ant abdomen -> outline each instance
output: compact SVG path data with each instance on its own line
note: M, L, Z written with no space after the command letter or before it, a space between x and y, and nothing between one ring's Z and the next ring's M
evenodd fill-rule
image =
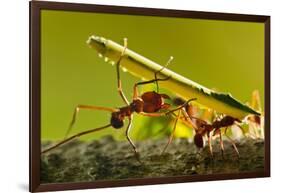
M111 118L110 122L113 128L118 129L122 128L124 125L124 123L123 119L125 118L122 118L120 113L118 112L114 112L111 114Z

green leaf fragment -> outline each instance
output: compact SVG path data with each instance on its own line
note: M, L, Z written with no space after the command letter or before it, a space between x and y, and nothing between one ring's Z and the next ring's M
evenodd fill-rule
M191 98L197 98L196 102L207 107L215 110L220 113L226 114L236 118L242 119L249 114L254 114L259 115L261 114L248 106L244 104L227 93L222 93L214 91L199 84L170 70L166 68L159 73L159 77L170 77L167 81L163 81L160 83L161 87L165 88L177 94L181 97L187 100ZM140 78L148 80L154 78L154 73L162 68L162 66L143 56L127 48L121 61L120 65L133 75ZM93 35L88 38L87 43L90 47L95 49L98 53L100 57L103 57L105 61L112 64L116 63L125 47L111 40Z

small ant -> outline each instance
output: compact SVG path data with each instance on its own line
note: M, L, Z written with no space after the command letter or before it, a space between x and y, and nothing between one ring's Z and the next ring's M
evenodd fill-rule
M211 156L213 156L212 143L211 145L212 136L214 136L219 135L220 139L220 145L222 156L224 155L224 147L222 138L222 134L221 130L222 128L226 128L224 132L225 136L229 139L238 157L239 157L239 152L233 140L227 135L226 134L227 128L234 125L234 124L238 126L242 131L244 129L237 123L241 123L241 120L238 119L227 115L222 118L223 119L217 120L216 120L211 124L209 124L205 121L201 119L195 117L196 121L197 128L195 131L196 133L194 137L194 141L195 145L199 148L203 148L204 144L203 136L207 136L208 140L209 149ZM211 132L213 132L213 135L211 135Z
M199 148L203 148L204 146L204 136L207 136L208 140L209 150L212 157L213 155L212 145L211 143L212 137L219 135L220 140L220 144L222 156L224 155L224 146L222 138L222 134L221 130L222 128L226 128L224 132L225 136L229 139L238 157L239 157L239 152L233 140L227 135L226 134L228 128L234 125L238 126L243 132L243 128L237 123L241 123L242 121L236 118L227 115L223 117L219 120L217 119L211 124L207 123L205 120L195 117L196 112L195 108L191 105L190 104L186 104L184 108L190 118L191 122L193 123L187 122L188 125L192 125L192 126L195 130L194 141L195 145ZM183 105L186 101L180 98L181 97L177 97L173 99L173 103L177 105ZM207 113L209 118L210 114L211 113ZM213 112L212 114L211 118L212 116L213 118Z
M139 82L134 85L133 92L133 99L130 104L123 91L120 76L120 63L123 57L125 57L125 53L127 46L127 40L128 39L124 38L124 48L116 64L117 76L117 81L118 91L122 99L125 104L125 106L118 108L112 108L95 106L85 105L79 105L74 109L73 117L65 137L64 140L51 147L46 149L41 152L46 153L55 148L64 144L69 141L84 135L98 131L102 130L111 126L116 129L119 129L123 127L125 118L128 118L129 123L126 128L126 137L133 149L136 157L139 162L139 155L136 147L130 137L129 134L132 124L133 117L133 113L137 113L146 116L154 117L165 116L170 113L178 110L184 107L189 101L172 110L168 110L170 107L170 104L165 103L165 99L170 99L169 95L163 94L158 94L158 81L164 81L169 79L170 77L159 79L161 78L157 78L157 74L160 72L171 62L172 58L167 62L166 66L162 67L159 71L155 72L155 78L151 80L147 81ZM111 112L110 123L102 127L87 130L74 135L68 138L66 138L71 129L76 121L78 112L82 109L89 110L101 110ZM146 92L139 96L138 90L138 86L147 84L156 83L157 87L157 92L153 91ZM167 110L166 112L161 112L161 110Z

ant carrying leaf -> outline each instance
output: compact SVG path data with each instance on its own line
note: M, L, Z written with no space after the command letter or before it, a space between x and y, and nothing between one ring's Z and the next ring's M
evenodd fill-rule
M120 76L120 63L124 56L126 58L125 51L127 48L127 39L124 39L124 48L116 64L117 78L117 82L118 92L122 99L125 104L126 105L118 108L112 108L96 106L88 105L78 105L74 111L72 120L66 134L65 139L55 145L48 148L42 151L42 154L46 153L74 139L90 133L96 132L107 128L112 127L116 129L121 129L124 125L124 120L128 119L128 124L126 127L126 137L128 141L132 147L136 157L139 161L139 154L135 145L131 139L129 134L132 124L134 112L144 116L154 117L165 116L168 114L183 108L187 104L192 100L196 99L192 99L174 109L170 109L171 105L167 103L165 103L165 99L171 98L165 94L158 93L159 90L158 81L164 81L169 79L171 77L161 78L157 78L157 74L160 72L171 62L172 58L170 58L166 65L159 70L154 73L154 79L146 81L139 82L134 85L133 92L133 98L131 102L129 102L122 89L122 84ZM110 123L104 126L84 131L71 136L67 138L67 136L77 120L77 116L80 110L96 110L107 111L111 113ZM138 87L141 85L156 83L157 87L157 92L153 91L146 92L139 96ZM167 145L168 146L171 140L170 139ZM166 112L162 112L163 109ZM176 120L177 121L179 114Z

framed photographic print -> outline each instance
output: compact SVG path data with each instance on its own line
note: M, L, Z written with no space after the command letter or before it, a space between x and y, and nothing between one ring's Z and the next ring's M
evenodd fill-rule
M159 9L50 2L31 1L30 6L30 191L48 191L93 188L216 180L265 177L270 176L270 16Z

